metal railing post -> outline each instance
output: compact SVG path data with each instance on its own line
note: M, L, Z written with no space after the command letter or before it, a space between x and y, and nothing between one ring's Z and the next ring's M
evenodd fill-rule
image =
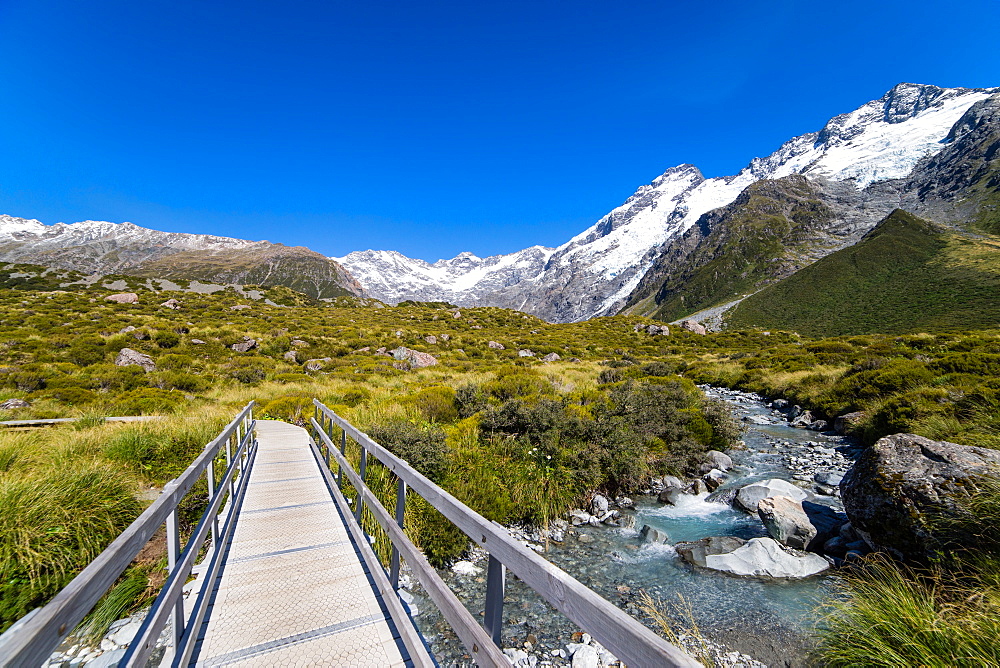
M501 640L504 594L505 596L505 566L491 554L489 560L487 575L487 587L485 607L484 626L497 646L501 646Z
M341 440L341 454L346 458L347 436L346 429L342 429ZM342 467L338 464L337 480L338 488L343 488L342 482L343 474ZM333 432L333 424L331 420L330 431ZM332 433L331 434L331 441L332 439Z
M403 479L397 478L397 493L395 515L397 525L402 529L404 525L406 494L407 486ZM390 564L390 581L394 590L398 590L399 575L400 569L400 556L398 548L393 541Z
M177 566L180 550L179 520L176 509L169 514L165 524L167 539L168 565L168 574L172 574ZM171 636L172 646L176 653L184 630L183 597L179 597L175 604L172 615L173 621L173 628Z
M206 470L208 489L208 502L211 503L217 493L215 486L215 472L214 470L215 462L214 458L209 464ZM213 549L218 547L218 516L212 517L211 533L211 537Z
M361 450L359 473L360 478L363 484L364 483L366 474L368 452L364 445L359 443ZM360 525L362 511L364 506L361 490L356 488L355 513L355 519Z

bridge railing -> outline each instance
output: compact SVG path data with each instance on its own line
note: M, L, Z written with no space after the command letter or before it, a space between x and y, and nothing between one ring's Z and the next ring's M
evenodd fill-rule
M168 578L119 666L144 666L168 620L173 619L172 645L176 658L189 657L205 612L208 592L202 592L190 615L185 619L182 590L209 535L213 546L222 545L235 525L235 510L246 486L246 472L252 464L256 449L252 409L255 402L250 402L203 450L181 475L166 484L158 498L121 534L46 605L33 611L18 621L0 637L0 666L39 666L44 664L55 649L83 620L99 600L114 584L160 527L165 525L168 556ZM207 478L209 504L187 542L182 547L177 507L203 475ZM203 581L209 582L218 569L222 550L214 549ZM220 513L227 498L229 510L220 528ZM225 471L217 477L217 468L221 468L224 453Z
M339 489L344 477L355 488L352 531L362 532L360 520L366 506L392 543L389 573L390 586L397 589L401 556L405 560L432 600L463 643L473 660L481 666L510 665L500 648L505 574L507 568L563 614L630 666L701 666L695 660L553 564L512 538L504 527L481 516L317 400L313 400L316 412L311 421L315 436L314 446L316 455L337 468L336 480L326 472L339 504L347 505ZM476 544L489 553L484 621L482 626L455 595L405 533L403 524L408 489L415 492L449 520ZM364 481L370 455L397 476L397 495L394 514L390 514ZM355 471L347 456L348 437L360 446L359 471Z

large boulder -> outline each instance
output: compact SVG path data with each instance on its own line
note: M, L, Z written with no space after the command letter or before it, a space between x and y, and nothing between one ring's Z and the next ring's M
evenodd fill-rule
M640 531L640 538L644 543L663 544L669 542L669 536L666 532L646 524L644 525Z
M765 498L777 496L785 496L798 501L804 500L807 496L806 492L785 480L777 479L769 479L750 484L740 489L735 497L736 503L748 512L756 514L759 502Z
M680 322L680 327L685 330L702 335L706 335L706 329L703 325L692 319L688 319Z
M977 477L1000 475L1000 451L933 440L912 434L896 434L881 439L864 451L841 482L842 499L853 528L871 547L884 549L901 558L925 561L934 554L938 541L932 525L934 517L955 508L975 490Z
M499 350L504 350L506 347L498 342L490 340L487 344L489 348Z
M558 361L561 359L559 355L553 352L548 354L540 359L544 362L551 362Z
M258 342L254 339L248 336L243 336L241 341L233 344L229 347L234 351L244 353L254 349L258 346Z
M700 473L705 474L714 469L722 471L729 471L733 466L733 461L729 456L719 451L713 450L708 450L704 456L704 461L700 468Z
M701 567L707 567L707 557L714 555L729 553L741 547L747 542L743 539L731 536L713 536L694 541L676 543L674 547L678 554L688 562Z
M120 293L108 295L105 297L105 301L126 304L139 303L139 298L137 294L129 292L130 293Z
M404 347L398 347L390 352L396 360L408 362L411 368L422 368L438 364L438 360L432 355Z
M772 537L779 542L789 547L804 550L816 536L817 532L803 509L801 502L785 496L775 496L760 500L758 504L758 515Z
M118 366L124 366L137 365L143 368L144 371L149 372L155 370L155 363L151 357L130 348L122 348L117 355L115 363Z
M827 570L831 564L821 556L812 553L792 554L786 551L772 538L755 538L748 541L743 545L727 553L709 554L705 556L705 567L711 569L741 576L762 576L776 578L790 578L797 579L811 576Z
M833 428L835 432L842 435L850 433L859 427L864 420L866 416L863 411L856 411L839 416L834 419Z

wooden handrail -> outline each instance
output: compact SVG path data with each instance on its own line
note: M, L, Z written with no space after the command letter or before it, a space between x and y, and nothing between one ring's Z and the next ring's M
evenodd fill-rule
M693 668L702 665L562 570L512 538L505 528L484 518L328 408L318 400L313 399L318 415L341 428L345 439L348 435L401 480L453 523L475 543L489 552L494 561L507 568L558 610L597 640L628 665L640 667L680 666ZM417 566L413 571L421 578L420 558L408 553L410 542L378 500L364 484L343 456L336 459L358 492L356 507L365 502L397 548ZM462 627L454 629L469 650L473 650L466 636L480 638L466 622L458 621ZM333 446L333 439L314 418L313 425L335 457L340 454ZM439 580L432 578L420 581L430 593Z
M46 605L31 612L0 636L0 666L41 666L65 637L79 624L98 601L117 580L159 528L166 521L198 479L214 461L222 448L245 420L252 420L252 409L255 404L252 400L204 449L191 465L179 476L165 485L159 497L102 552Z

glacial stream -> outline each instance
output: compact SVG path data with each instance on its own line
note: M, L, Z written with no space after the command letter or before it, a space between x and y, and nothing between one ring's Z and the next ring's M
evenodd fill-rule
M768 535L759 519L705 495L685 495L676 507L659 503L654 494L635 497L635 528L592 526L572 527L562 543L550 542L544 556L592 589L642 620L643 615L637 608L637 594L643 590L665 602L685 625L696 624L703 636L772 666L803 666L811 643L810 634L818 618L817 607L830 599L837 576L835 569L805 580L779 580L751 577L735 577L693 567L678 557L670 544L712 536L734 535L746 539ZM792 427L757 396L706 387L706 394L729 401L746 424L745 449L729 451L735 466L717 493L771 477L790 480L812 494L811 500L842 510L839 498L830 494L834 489L815 483L816 473L842 474L857 454L851 443L842 437ZM509 574L504 614L504 646L528 649L532 665L568 665L568 660L556 655L578 628ZM462 662L462 648L422 591L414 587L415 605L421 613L415 618L443 666ZM486 560L482 554L470 558L483 572L471 574L446 573L448 583L476 616L483 610ZM645 523L669 534L669 544L644 544L638 532Z

